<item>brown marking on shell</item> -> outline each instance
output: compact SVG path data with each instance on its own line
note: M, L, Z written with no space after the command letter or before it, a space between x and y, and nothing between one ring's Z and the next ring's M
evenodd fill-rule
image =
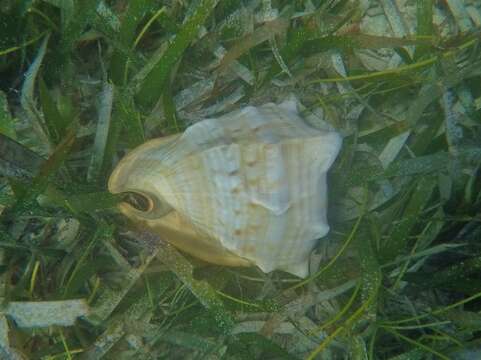
M247 255L255 253L256 249L254 244L243 244L245 245L241 245L240 250L241 251Z

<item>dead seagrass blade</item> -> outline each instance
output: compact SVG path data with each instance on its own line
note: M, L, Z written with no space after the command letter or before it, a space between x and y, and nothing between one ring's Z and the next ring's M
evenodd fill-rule
M265 273L278 269L303 277L308 276L308 258L318 239L326 235L329 229L326 216L327 206L327 193L326 174L339 152L342 141L339 133L321 131L307 125L298 115L295 101L286 101L278 105L270 103L257 107L249 106L217 118L201 120L188 128L184 133L149 141L135 149L120 161L109 180L109 190L113 193L129 192L139 194L147 200L147 207L139 209L126 202L120 204L120 211L137 224L151 230L182 250L211 263L233 266L259 266Z

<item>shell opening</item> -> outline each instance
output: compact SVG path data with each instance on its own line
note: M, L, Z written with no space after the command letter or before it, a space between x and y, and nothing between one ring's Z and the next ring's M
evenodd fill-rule
M122 192L123 198L119 205L120 209L125 215L139 219L156 219L164 216L174 209L168 205L168 204L155 196L147 192L134 190L129 190Z
M153 210L154 206L152 199L145 195L137 192L128 191L130 192L124 192L122 200L123 202L128 204L135 209L142 212L149 212Z

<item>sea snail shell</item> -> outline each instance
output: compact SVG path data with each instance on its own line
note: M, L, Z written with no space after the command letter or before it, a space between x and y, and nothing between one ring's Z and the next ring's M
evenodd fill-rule
M308 258L318 239L326 235L329 230L326 217L327 195L326 174L339 152L342 141L338 133L321 131L307 125L298 115L295 101L290 100L277 105L270 103L257 107L249 106L216 118L202 120L187 128L184 133L149 141L135 149L121 160L110 177L108 187L112 193L134 192L148 199L148 208L140 210L126 202L120 203L120 211L134 222L157 233L175 246L188 253L211 263L232 266L257 266L265 272L278 269L303 277L308 276Z

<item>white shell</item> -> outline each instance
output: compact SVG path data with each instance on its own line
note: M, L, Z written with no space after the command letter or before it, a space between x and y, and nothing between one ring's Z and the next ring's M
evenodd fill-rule
M133 192L142 194L150 200L149 211L140 211L124 202L120 207L121 211L134 221L155 231L186 252L214 263L236 266L258 265L264 272L280 269L302 277L308 276L308 258L318 239L326 235L329 230L326 217L327 195L326 174L339 152L342 141L338 133L320 131L309 126L298 116L295 101L287 101L279 105L269 103L259 107L249 106L217 118L201 120L188 128L183 134L150 141L134 150L120 162L109 180L109 188L112 193Z

